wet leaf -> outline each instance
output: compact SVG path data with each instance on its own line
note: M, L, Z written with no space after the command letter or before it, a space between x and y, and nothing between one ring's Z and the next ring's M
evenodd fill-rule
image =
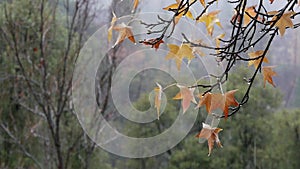
M216 25L220 27L221 28L222 28L219 18L216 16L219 14L220 10L218 10L205 14L202 16L196 21L205 23L206 28L209 35L212 36L214 28L214 25Z
M129 26L124 23L121 24L117 25L113 27L113 29L119 32L119 37L118 35L117 41L116 41L114 46L115 46L121 43L127 38L132 42L135 43L135 40L131 29L133 28Z
M168 44L169 49L169 53L167 54L166 59L175 59L178 71L179 70L180 70L182 62L184 58L188 59L188 63L189 62L195 57L193 53L193 49L191 48L189 44L183 44L180 46L178 46L174 44Z
M189 11L186 12L186 10L187 6L183 7L179 12L178 10L179 15L174 18L174 21L176 25L182 17L182 16L186 16L191 19L195 19L194 18L191 12ZM180 4L180 2L181 1L177 0L176 3L170 5L162 9L170 11L176 11L178 8Z
M165 42L161 39L155 38L147 40L141 41L141 43L143 43L145 45L149 45L152 47L150 48L155 48L157 50L162 42L163 43Z
M263 78L264 84L264 88L267 81L269 83L274 87L275 87L275 85L273 81L273 78L272 77L277 75L277 73L273 71L274 66L264 66L266 67L262 67Z
M207 139L208 143L208 145L209 151L208 156L210 156L214 146L214 143L218 143L216 144L220 147L222 147L222 145L218 135L220 131L224 130L220 128L214 128L216 127L212 128L210 125L203 123L202 122L203 127L201 131L195 136L198 138L203 138Z
M208 113L210 113L214 110L219 109L221 109L223 112L226 119L228 117L229 107L232 106L237 106L240 104L235 100L234 95L237 90L232 90L225 93L226 94L216 93L211 93L209 92L204 95L205 96L200 96L200 100L197 107L200 107L204 105L206 106L206 109Z
M183 113L185 113L190 106L191 101L192 102L196 104L197 104L196 99L195 101L194 94L193 95L195 88L189 88L185 86L177 85L178 88L179 86L180 92L174 97L172 98L175 100L182 100L181 105L182 103Z
M259 65L261 61L262 57L260 59L259 57L263 55L264 51L262 50L258 50L260 51L256 51L254 52L248 53L248 55L250 59L254 59L256 60L251 60L248 62L248 66L254 65L255 69L256 67L256 70ZM265 57L264 56L263 62L268 63L269 63L268 59ZM256 59L254 58L258 58Z
M285 13L284 13L275 24L275 28L276 26L279 30L280 35L283 36L285 32L286 28L293 28L294 25L291 19L291 16L295 14L295 12L290 11ZM276 15L272 18L271 23L277 20L278 18L278 16ZM268 13L270 14L274 14L274 11L270 12Z
M158 83L155 84L158 86L154 89L155 93L155 102L154 102L156 110L157 110L157 119L159 120L160 113L160 109L162 97L162 86Z

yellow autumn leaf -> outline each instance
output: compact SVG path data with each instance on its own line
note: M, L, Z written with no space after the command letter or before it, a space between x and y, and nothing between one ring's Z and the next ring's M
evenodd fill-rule
M256 70L259 65L262 58L259 58L258 57L262 56L264 52L263 50L259 50L257 51L248 53L248 55L250 59L254 59L255 60L251 60L248 62L248 66L254 65L255 69L256 67ZM264 56L263 62L268 63L269 63L268 59L265 57ZM255 59L255 58L256 58L258 59Z
M219 14L220 10L218 10L205 14L198 19L197 21L200 22L205 23L206 28L209 35L212 36L214 28L214 25L216 25L220 27L221 28L222 28L219 18L216 16Z
M278 28L279 30L280 35L283 36L285 32L286 28L293 28L294 25L291 19L291 16L295 14L295 12L291 11L287 11L289 12L284 13L275 24L274 26ZM272 18L271 23L277 20L278 18L278 16L276 15ZM279 12L276 11L272 11L272 12L267 13L269 14L274 14Z
M191 19L195 19L194 18L191 12L189 11L185 12L187 11L185 11L187 7L185 7L179 11L179 15L174 18L175 25L176 24L177 24L183 15L184 16L185 16ZM180 4L180 1L177 0L176 3L170 5L162 9L167 10L177 10Z
M178 71L179 70L180 70L183 59L186 58L188 61L189 62L195 57L193 53L193 49L191 48L189 44L183 44L180 46L178 46L174 44L168 44L169 49L169 53L167 54L166 59L175 59Z

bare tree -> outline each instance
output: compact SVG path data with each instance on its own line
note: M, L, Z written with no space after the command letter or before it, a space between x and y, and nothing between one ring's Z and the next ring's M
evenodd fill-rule
M25 145L27 141L16 135L22 135L13 129L13 125L1 120L1 125L2 131L8 135L13 143L17 144L24 154L34 161L39 168L69 168L69 164L70 156L75 153L74 148L84 136L82 131L78 126L76 130L69 129L74 122L75 118L69 118L69 116L73 116L70 103L70 98L72 83L72 73L74 64L82 46L85 40L86 32L94 16L93 1L89 0L66 0L60 1L56 0L52 1L41 0L37 1L7 1L2 3L1 7L4 12L3 24L0 30L2 41L7 45L6 56L12 58L13 64L15 68L15 74L12 75L15 79L13 90L17 91L18 97L14 98L17 105L22 109L32 113L30 121L32 125L28 137L35 137L40 139L40 144L44 146L43 157L37 158L35 153L29 151L30 147ZM67 137L67 140L61 139Z

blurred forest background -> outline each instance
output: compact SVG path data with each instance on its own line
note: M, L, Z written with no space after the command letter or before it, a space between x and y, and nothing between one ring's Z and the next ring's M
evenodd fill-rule
M112 17L111 10L115 11L117 16L130 15L133 1L129 0L114 0L102 2L91 0L0 0L0 152L0 168L7 169L21 168L32 169L73 169L77 168L92 169L204 169L214 168L239 169L272 169L276 168L295 169L300 169L300 111L299 107L300 99L300 60L299 51L300 43L299 30L289 30L283 38L277 38L273 43L269 59L276 67L278 74L275 78L276 88L269 86L263 88L261 78L257 78L248 103L239 113L225 121L221 121L220 127L224 129L220 134L224 148L215 148L211 157L207 157L207 143L199 144L195 136L202 126L201 122L206 118L206 112L201 107L197 121L187 137L177 146L165 153L154 157L142 159L135 159L123 158L109 153L97 147L83 131L74 113L71 101L72 77L75 62L84 43L98 28L109 23ZM159 120L145 126L124 121L126 133L132 136L152 136L169 127L176 118L178 107L178 102L172 101L172 95L177 92L175 88L167 92L169 103L164 113ZM149 77L154 76L155 72L143 72L133 79L130 95L137 109L144 110L150 107L147 93L153 89L153 84L149 83ZM99 85L106 95L99 97L99 103L111 99L108 90L113 72L122 59L117 57L113 57L113 61L106 64L108 73L99 73ZM227 89L241 88L237 95L237 101L242 97L242 90L246 88L236 80L248 76L247 66L237 65L236 70L230 77ZM139 11L155 11L174 1L164 1L142 2ZM120 121L120 115L105 110L105 103L102 112L110 121ZM124 50L121 46L113 51L116 56ZM167 79L162 75L156 75L156 78Z

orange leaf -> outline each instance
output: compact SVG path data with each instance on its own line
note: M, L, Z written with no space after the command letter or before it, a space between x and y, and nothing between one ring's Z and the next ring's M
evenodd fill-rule
M209 112L210 113L214 110L218 109L218 108L224 111L225 105L225 95L220 93L214 93L210 96L212 97L211 100L211 104Z
M184 114L189 107L190 105L190 102L192 102L196 104L197 104L196 99L195 101L194 94L193 95L195 88L189 88L184 86L178 85L176 86L179 87L180 91L175 97L173 97L174 100L178 100L182 99L182 102L181 102L183 110L183 112Z
M121 43L127 38L132 42L135 43L135 40L131 29L133 28L129 26L128 26L124 23L117 25L113 27L114 30L119 31L119 35L117 39L117 41L116 41L114 46L115 46Z
M269 0L271 4L272 4L274 0Z
M218 93L207 93L203 96L200 97L200 99L199 103L197 107L202 107L200 106L205 105L208 113L211 113L213 110L220 109L222 110L225 116L226 119L228 116L229 107L232 106L237 106L240 104L235 100L234 95L234 93L238 90L231 90L224 94Z
M222 145L218 135L219 132L223 130L224 129L218 128L214 128L216 127L212 128L210 125L203 123L202 122L203 127L201 131L195 136L198 138L204 138L208 140L208 145L209 151L208 156L210 156L213 148L214 146L215 141L219 147L222 147Z
M151 39L142 41L140 42L143 43L145 45L151 45L151 48L155 48L157 50L162 42L163 43L165 42L163 40L158 38L153 38L155 39Z
M203 7L206 7L205 0L199 0Z
M203 106L201 105L205 105L206 107L207 112L210 112L211 98L211 93L206 93L203 97L203 94L200 94L199 96L200 100L198 105L197 108Z
M234 93L238 90L232 90L228 92L225 94L225 101L226 99L225 104L225 106L223 111L224 111L225 118L229 117L228 116L228 111L230 106L237 106L240 104L235 100L234 95Z
M203 15L196 21L205 23L207 31L210 36L212 36L214 28L214 26L215 24L222 28L219 18L216 16L219 14L220 10L216 10L216 11L211 12Z
M262 56L264 52L263 50L258 50L260 51L256 51L254 52L248 53L250 59L254 59L256 60L251 60L248 62L248 66L254 65L255 69L256 67L256 70L260 63L262 58L261 55ZM267 58L265 57L264 56L263 62L267 63L269 62ZM260 59L259 57L260 57L261 57Z
M264 84L264 88L266 83L268 80L268 84L269 82L274 88L275 86L275 85L273 81L272 76L276 76L277 74L277 73L273 71L274 66L264 66L266 67L262 67L263 76Z

